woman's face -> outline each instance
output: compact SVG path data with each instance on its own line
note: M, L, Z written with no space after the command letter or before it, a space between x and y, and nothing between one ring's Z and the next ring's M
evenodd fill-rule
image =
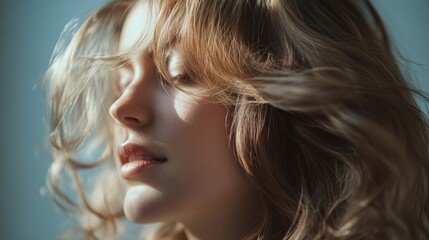
M136 223L145 223L163 221L183 221L207 217L222 209L236 207L252 198L253 189L243 174L229 144L227 122L227 111L226 107L212 103L207 99L189 95L171 87L163 88L157 76L157 70L150 53L144 52L130 60L128 65L118 71L121 93L110 109L111 116L116 120L118 128L115 136L118 147L118 162L120 174L126 183L126 194L124 204L125 216ZM154 23L147 19L147 5L138 3L132 10L126 20L120 39L120 50L127 50L144 34L148 33L148 26ZM169 58L168 69L172 77L184 74L180 50L173 50Z

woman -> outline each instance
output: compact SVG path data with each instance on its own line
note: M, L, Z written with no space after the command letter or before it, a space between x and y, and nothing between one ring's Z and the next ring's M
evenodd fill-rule
M49 95L50 141L53 147L54 161L50 170L50 185L57 203L66 210L77 210L85 239L114 239L121 236L120 222L124 217L136 223L162 223L148 239L425 239L429 238L428 203L428 123L413 99L413 90L408 86L393 57L388 37L379 16L369 2L348 0L298 1L291 0L181 1L122 0L109 3L91 15L75 34L66 48L57 52L46 78ZM93 168L102 170L91 187L92 199L84 189L80 171ZM60 179L71 177L80 199L68 196Z

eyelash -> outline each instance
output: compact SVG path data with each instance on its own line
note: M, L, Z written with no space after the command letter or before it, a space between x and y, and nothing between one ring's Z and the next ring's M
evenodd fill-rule
M175 84L183 86L190 86L194 83L189 75L190 74L185 73L183 74L179 74L171 78ZM115 81L114 88L114 95L118 97L122 95L128 84L129 83L123 84L123 80L124 81L120 75L119 74ZM162 76L158 71L157 74L159 80L163 86L171 86L172 84L162 77Z
M160 73L158 73L158 77L161 82L162 85L169 86L176 84L179 85L187 86L191 86L194 83L189 75L189 74L186 73L177 75L173 77L172 75L169 79L173 80L174 84L171 84L171 83L162 77Z
M188 85L191 81L191 79L189 75L187 74L180 74L174 77L171 78L175 81L178 81L183 84Z

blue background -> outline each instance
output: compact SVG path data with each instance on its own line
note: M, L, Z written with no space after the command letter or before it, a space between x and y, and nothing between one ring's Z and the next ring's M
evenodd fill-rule
M45 141L44 104L41 83L55 44L65 24L74 17L86 16L90 10L101 4L106 0L36 0L0 1L0 104L1 108L0 131L0 239L15 240L35 239L40 240L58 239L58 235L66 220L63 214L55 208L52 202L41 194L50 160ZM407 66L406 70L420 90L429 91L429 0L373 0L376 6L386 22L398 51L407 61L401 60Z

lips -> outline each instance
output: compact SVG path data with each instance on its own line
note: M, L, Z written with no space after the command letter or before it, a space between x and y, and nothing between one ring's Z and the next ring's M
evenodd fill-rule
M129 143L122 145L119 149L119 155L121 162L121 174L123 178L129 179L134 177L142 173L147 169L156 166L165 162L166 158L156 154L150 151L145 147L141 145Z

